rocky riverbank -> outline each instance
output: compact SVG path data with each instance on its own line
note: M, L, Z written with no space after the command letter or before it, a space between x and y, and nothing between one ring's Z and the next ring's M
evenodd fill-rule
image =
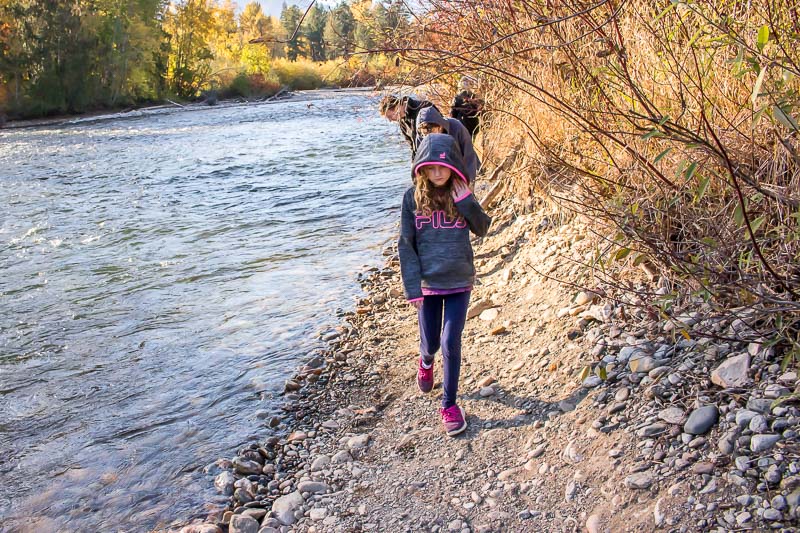
M783 370L774 349L756 333L759 316L741 312L721 317L700 301L660 316L648 300L665 294L668 282L633 269L627 273L641 297L593 281L583 265L602 241L585 220L575 219L559 225L545 210L521 215L503 207L495 209L491 234L475 245L481 284L476 287L465 333L460 402L468 413L469 430L454 440L443 435L437 410L441 392L440 383L429 396L418 393L415 383L417 350L416 318L400 294L399 267L395 253L388 249L385 267L365 274L362 281L368 295L328 340L327 348L311 360L285 386L284 416L265 421L274 434L239 451L233 460L218 460L214 482L220 492L231 495L229 508L210 513L204 521L173 530L183 533L236 533L382 531L481 532L498 531L687 531L796 530L800 513L800 410L792 394L799 389L795 368ZM552 279L574 281L574 289Z

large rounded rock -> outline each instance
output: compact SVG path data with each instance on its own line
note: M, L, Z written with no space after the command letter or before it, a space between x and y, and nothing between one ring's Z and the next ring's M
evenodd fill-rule
M254 461L244 459L240 457L233 458L233 466L236 472L243 475L249 475L260 474L262 470L262 465Z
M287 526L292 525L296 522L295 511L303 506L304 500L300 492L296 491L281 497L275 500L272 506L272 510L275 516L280 523Z
M214 484L218 491L223 494L227 496L232 495L234 491L234 487L235 479L232 473L225 471L216 476Z
M229 533L258 533L259 527L259 522L250 516L240 515L235 515L230 519Z
M684 432L693 435L701 435L707 433L717 422L719 413L718 408L714 405L707 405L693 411L684 425Z

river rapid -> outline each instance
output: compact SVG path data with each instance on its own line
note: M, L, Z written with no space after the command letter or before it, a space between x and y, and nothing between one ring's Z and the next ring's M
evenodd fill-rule
M376 99L367 93L318 93L290 101L173 112L0 133L0 531L147 531L191 516L214 498L213 479L201 470L218 457L232 457L237 447L269 432L264 423L277 408L283 382L320 344L318 332L337 326L336 310L354 308L359 270L380 264L382 245L394 237L402 191L410 184L408 150L395 126L378 117Z

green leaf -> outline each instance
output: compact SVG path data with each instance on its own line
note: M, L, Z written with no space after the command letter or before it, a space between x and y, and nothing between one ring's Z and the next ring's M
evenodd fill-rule
M633 266L638 266L644 263L648 258L646 254L641 254L637 255L633 262Z
M662 12L657 15L653 22L657 22L658 21L666 15L676 7L677 3L671 3L670 5L665 8Z
M628 256L631 252L631 248L621 248L614 254L614 258L615 260L619 260L623 259Z
M761 90L762 85L764 81L766 73L768 69L768 65L762 68L757 78L752 91L751 96L751 101L754 107L756 104L756 102Z
M641 136L643 140L648 140L655 137L659 137L664 136L662 132L657 129L653 129Z
M579 377L579 381L583 382L589 375L591 369L589 365L583 367L582 371Z
M685 177L688 182L694 175L697 169L698 163L694 162L690 164L690 166L686 169L685 173Z
M768 42L770 33L768 25L764 25L758 30L757 45L759 52L763 51L764 48Z
M738 203L734 211L734 220L737 225L742 226L744 223L744 216L742 207L741 203Z
M694 202L698 202L701 198L702 199L706 192L710 181L710 177L699 175L699 186L697 191L695 195Z
M751 222L751 228L753 233L757 232L763 224L765 221L765 217L766 216L762 215Z
M600 380L606 381L608 376L607 375L607 371L605 367L601 365L598 369L598 376L602 379Z
M653 162L653 164L656 164L668 154L672 149L671 147L666 149L656 156L656 157Z
M788 128L796 131L800 131L800 127L797 122L780 107L774 104L773 108L773 114L778 121L782 124Z

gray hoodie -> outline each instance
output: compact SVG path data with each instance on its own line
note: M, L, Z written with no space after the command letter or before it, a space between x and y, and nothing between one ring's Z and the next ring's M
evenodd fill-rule
M413 300L423 297L422 287L433 289L450 289L468 287L474 284L475 271L469 233L484 237L487 233L491 220L470 191L454 203L460 216L457 220L450 220L444 211L436 211L428 215L417 213L414 197L415 187L406 190L402 205L400 237L398 244L402 276L406 299ZM413 175L420 166L431 165L440 165L452 169L452 179L460 179L468 183L464 162L456 140L448 134L430 134L424 138L418 149L412 168Z
M417 116L416 123L416 128L417 136L416 145L419 146L422 139L418 132L420 125L424 123L437 124L441 126L445 132L455 138L463 156L466 172L468 178L470 183L474 182L481 164L472 144L472 138L466 127L456 118L444 118L436 107L428 107L420 110Z

